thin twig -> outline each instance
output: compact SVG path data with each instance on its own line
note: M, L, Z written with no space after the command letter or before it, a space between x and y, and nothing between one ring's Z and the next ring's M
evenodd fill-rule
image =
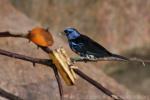
M14 53L9 52L1 50L0 49L0 54L5 55L11 57L20 59L32 62L33 64L36 63L43 64L48 66L52 66L52 62L51 60L43 59L39 59L25 56ZM86 75L78 69L74 69L77 74L81 77L86 80L93 85L102 91L107 95L111 97L116 100L122 100L122 98L119 98L121 97L115 95L110 91L105 88L100 84ZM124 60L111 57L112 58L105 58L93 59L81 58L75 59L77 58L72 58L70 59L74 62L84 62L82 61L86 62L95 61L93 62L98 61L128 61L126 60ZM25 35L13 33L12 34L8 32L0 32L0 37L24 37L22 38L26 37ZM62 89L61 89L62 87L59 76L58 72L56 70L58 69L54 69L57 67L52 67L54 71L55 75L56 78L59 86L60 95L64 94L63 93ZM148 62L150 62L149 60L143 60L135 58L133 59L128 60L130 61L142 62L144 64L146 62L150 63ZM52 51L48 48L42 47L40 48L42 49L46 52L49 53Z
M50 67L51 66L52 68L53 65L51 60L43 59L34 58L18 54L6 51L5 50L1 50L0 49L0 54L6 55L4 56L12 57L19 59L21 59L27 61L36 63L46 65ZM119 96L115 95L111 92L105 88L99 83L89 77L82 72L78 69L74 69L74 70L76 73L77 74L81 77L87 81L91 84L95 86L97 88L103 92L107 95L111 97L116 100L122 100ZM1 53L1 51L2 51L4 52ZM62 93L64 92L59 91ZM15 55L15 57L14 56L11 55Z
M34 66L35 63L42 64L50 66L53 65L51 60L47 59L42 59L29 57L24 55L19 54L10 52L5 50L0 49L0 54L3 55L10 57L19 59L31 62L31 64L32 62Z
M23 99L19 97L14 95L11 93L9 93L4 90L0 88L0 94L1 96L6 98L10 100L23 100Z
M113 57L108 57L98 58L94 58L80 57L72 57L71 60L73 62L91 62L104 61L127 61L129 60L120 59Z
M0 32L0 37L13 37L26 38L27 36L27 34L12 33L11 31L11 33L7 31L3 32Z
M54 67L52 67L57 81L59 89L60 97L61 100L64 100L63 97L64 99L63 94L63 88L60 77L58 73L58 71L55 65L52 66Z
M64 92L63 94L63 88L60 77L58 73L58 71L55 65L53 63L52 67L57 81L59 89L60 97L61 100L63 100L63 96ZM49 54L50 53L52 53L52 50L47 47L43 47L39 46L43 51Z
M89 77L81 71L78 69L74 69L74 70L76 73L77 74L85 80L92 84L93 85L97 88L101 90L101 91L115 100L124 100L122 98L116 95L109 90L103 87L101 84L94 80Z
M128 58L128 60L120 59L113 57L106 57L100 58L96 58L92 59L94 58L80 57L72 57L71 60L73 62L91 62L104 61L117 61L130 62L138 62L143 64L144 67L145 65L145 63L150 63L150 60L145 60L137 58L133 57L135 58Z
M139 62L143 64L144 67L145 65L145 63L150 63L150 60L145 60L137 58L127 58L130 60L117 59L119 58L111 57L107 57L95 59L92 59L84 57L74 57L70 59L74 62L90 62L105 61L119 61L134 62ZM16 37L23 38L27 39L27 34L23 33L19 33L4 31L6 32L0 32L0 37ZM47 52L46 48L44 48L46 51ZM42 48L43 50L43 47Z
M62 100L63 100L63 91L61 82L60 77L56 68L55 65L53 65L51 60L45 59L34 58L19 54L15 53L14 53L0 49L0 54L3 55L10 57L19 59L31 62L32 62L34 66L36 64L34 63L43 64L53 68L56 79L58 83L59 91L61 99ZM50 50L46 48L44 48L47 50Z

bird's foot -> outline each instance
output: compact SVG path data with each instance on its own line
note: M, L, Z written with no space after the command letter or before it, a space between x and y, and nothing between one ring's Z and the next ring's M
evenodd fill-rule
M86 58L90 60L95 60L96 58L92 55L86 55Z

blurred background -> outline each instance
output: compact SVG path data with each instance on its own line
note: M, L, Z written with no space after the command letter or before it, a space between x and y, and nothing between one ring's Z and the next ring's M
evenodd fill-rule
M51 30L57 33L61 31L66 27L71 26L77 28L83 34L87 35L95 40L111 51L115 53L119 53L125 56L132 57L137 57L145 59L150 59L150 9L150 0L43 0L45 1L39 0L11 0L12 4L21 11L31 18L45 25L49 26ZM133 63L117 63L113 64L107 64L101 69L120 83L123 84L130 89L137 92L144 94L150 94L150 88L149 90L150 82L150 65L146 65L144 68L141 64Z
M33 20L45 26L49 26L51 31L57 35L59 32L63 31L64 28L69 26L77 28L81 33L87 35L102 45L106 48L114 53L120 54L129 57L136 57L144 59L150 59L150 9L150 0L10 0L11 4L17 9ZM135 93L141 94L146 96L150 94L150 77L149 79L150 73L150 64L146 64L146 67L143 67L141 63L130 63L108 62L106 63L94 63L96 69L101 70L113 79L131 91ZM66 41L62 36L61 38L66 42ZM66 47L69 45L65 45Z

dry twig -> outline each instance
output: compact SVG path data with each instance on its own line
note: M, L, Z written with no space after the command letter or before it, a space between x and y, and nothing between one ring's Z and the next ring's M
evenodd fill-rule
M3 50L0 49L0 54L3 55L15 58L20 59L31 62L31 64L32 62L34 66L35 64L36 63L46 65L52 68L53 68L53 70L55 74L56 79L58 83L59 90L61 98L62 100L63 98L63 90L60 78L57 70L55 66L52 62L52 60L48 59L41 59L29 57L27 56L14 53ZM136 58L129 58L129 60L124 60L111 57L109 59L108 57L106 58L92 59L80 57L74 57L76 58L72 58L70 59L74 62L89 62L106 61L120 61L137 62L142 62L143 65L145 65L145 63L150 63L150 60L144 60ZM114 94L109 90L105 88L99 83L96 81L92 79L86 75L81 71L78 69L74 69L74 70L76 73L77 74L81 77L87 81L91 84L93 85L104 93L109 96L115 100L123 100L122 98ZM26 38L27 36L22 34L6 32L0 32L0 37L17 37ZM49 48L45 47L40 47L41 49L47 53L49 53L52 51ZM0 95L4 96L1 94L0 94Z
M0 37L13 37L26 38L28 36L26 34L18 33L13 32L13 34L11 31L11 33L7 31L3 32L0 32Z
M145 63L150 63L150 60L145 60L134 57L135 58L128 58L128 60L121 59L113 57L106 57L100 58L96 58L92 59L94 58L80 57L73 57L71 58L72 62L92 62L105 61L113 61L126 62L138 62L143 64L144 67L145 65Z
M61 98L61 100L63 100L63 87L62 86L61 80L57 70L58 71L56 67L53 63L52 66L58 85L59 88L60 98ZM40 46L40 47L44 52L48 53L48 54L52 52L51 49L48 48L48 47L42 47ZM51 63L52 63L52 62Z
M11 57L27 61L34 63L36 63L46 65L49 67L53 67L52 61L47 59L42 59L34 58L26 56L19 54L14 53L3 50L0 49L0 54L10 57ZM86 75L81 71L78 69L74 69L74 70L76 73L78 75L90 83L103 92L107 95L114 99L115 100L122 100L124 99L120 99L122 98L116 95L111 92L109 92L111 91L105 88L99 83L94 80Z
M23 100L23 99L19 97L14 95L14 94L6 92L6 91L1 88L0 89L0 94L1 96L6 98L10 100Z
M78 69L74 69L75 72L81 77L85 80L92 84L93 85L97 88L101 90L101 91L115 100L124 100L122 98L116 95L109 90L103 87L101 84L94 80L89 77L81 71Z

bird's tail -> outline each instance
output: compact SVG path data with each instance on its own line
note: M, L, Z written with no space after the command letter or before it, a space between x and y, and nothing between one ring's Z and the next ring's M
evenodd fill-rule
M111 54L112 56L113 57L118 58L124 60L129 60L129 58L119 55L115 54Z

